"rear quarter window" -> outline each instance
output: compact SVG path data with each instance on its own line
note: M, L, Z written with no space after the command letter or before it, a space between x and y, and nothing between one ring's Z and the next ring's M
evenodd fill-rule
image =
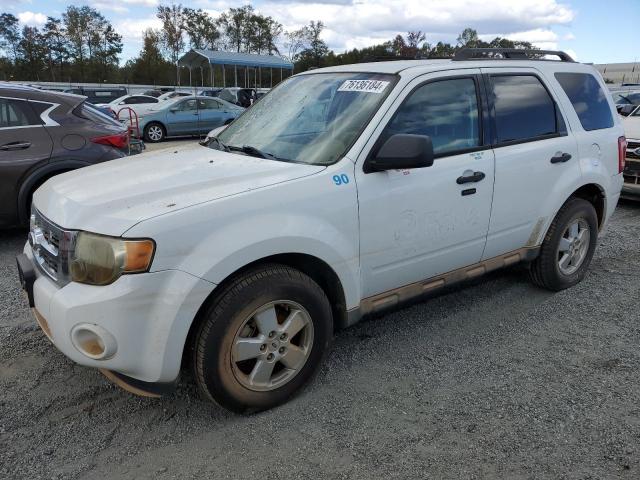
M596 78L591 74L586 73L564 72L559 72L555 74L556 79L559 83L571 102L584 130L589 131L600 129L604 129L613 127L614 123L611 109L607 100L606 95Z
M74 114L79 117L93 122L97 124L107 125L122 126L119 122L105 114L89 103L84 102L74 109Z

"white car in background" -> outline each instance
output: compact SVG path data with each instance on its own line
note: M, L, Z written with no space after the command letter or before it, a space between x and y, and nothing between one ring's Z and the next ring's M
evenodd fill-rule
M160 102L161 102L173 99L180 97L190 96L194 94L193 93L180 91L171 91L163 94L156 98Z
M156 98L148 95L134 94L129 94L120 97L108 103L100 104L95 105L101 108L108 108L116 115L124 108L128 107L135 111L139 115L157 105L160 101Z
M622 192L624 196L640 196L640 107L636 107L628 116L623 118L623 126L625 131L625 135L627 139L626 158L626 162L624 172L624 182Z

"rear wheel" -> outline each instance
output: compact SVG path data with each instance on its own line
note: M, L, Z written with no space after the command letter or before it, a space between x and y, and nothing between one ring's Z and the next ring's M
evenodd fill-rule
M165 138L166 134L164 127L161 124L153 122L145 126L144 131L144 137L147 142L154 143L162 141Z
M534 283L549 290L558 291L572 286L580 282L585 276L596 247L598 232L598 222L596 212L592 204L585 200L578 198L571 198L565 203L556 216L543 242L539 257L530 265L530 277Z
M308 276L296 270L281 265L267 265L250 271L234 280L208 308L195 339L194 352L194 376L199 387L208 398L233 411L245 413L268 409L285 402L301 388L317 371L332 336L332 316L329 301L321 288Z

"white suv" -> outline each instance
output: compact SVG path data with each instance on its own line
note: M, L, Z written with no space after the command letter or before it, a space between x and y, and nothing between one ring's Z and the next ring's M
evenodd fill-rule
M157 395L174 387L183 364L191 364L197 384L207 397L236 412L266 409L286 401L317 371L335 329L355 324L361 318L503 266L527 261L534 283L554 291L570 287L584 278L600 233L617 205L623 180L625 138L611 98L598 72L557 52L560 61L538 59L523 51L464 51L452 60L422 60L350 65L310 71L287 79L219 134L202 144L155 152L93 166L54 177L36 191L29 240L18 260L22 281L40 325L59 350L79 364L98 368L120 386L141 394Z

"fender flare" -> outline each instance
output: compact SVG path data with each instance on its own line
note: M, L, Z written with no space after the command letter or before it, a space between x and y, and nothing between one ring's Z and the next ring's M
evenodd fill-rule
M18 220L21 225L27 225L30 213L28 212L26 204L28 197L32 192L35 186L44 179L47 179L54 175L63 171L73 170L87 166L92 165L92 163L79 160L66 159L68 160L57 160L47 164L29 173L27 177L22 182L19 189L17 200Z

